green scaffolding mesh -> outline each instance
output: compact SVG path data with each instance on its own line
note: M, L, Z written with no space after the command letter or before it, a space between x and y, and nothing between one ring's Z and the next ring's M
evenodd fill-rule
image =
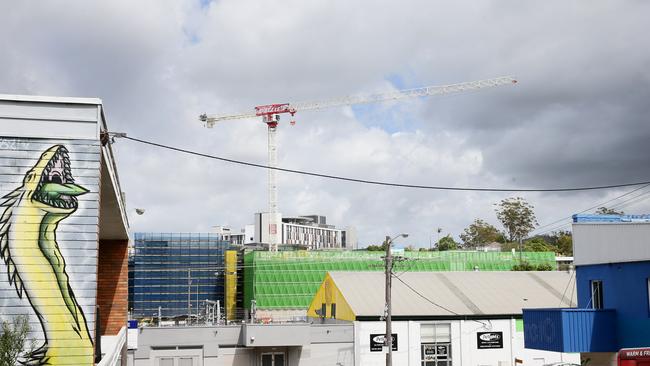
M257 308L262 309L306 309L314 296L328 271L383 271L383 252L353 251L295 251L279 252L254 251L244 254L244 305L250 309L251 300L255 299ZM395 271L510 271L514 265L519 263L519 253L505 252L454 251L432 252L406 252L399 254L408 260L395 263ZM555 255L551 252L522 252L521 256L523 260L534 265L546 264L556 268Z

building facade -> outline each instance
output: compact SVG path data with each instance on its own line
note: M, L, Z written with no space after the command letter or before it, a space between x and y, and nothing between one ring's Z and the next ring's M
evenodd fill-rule
M220 301L220 306L224 305L225 253L230 245L220 234L206 233L134 233L134 250L130 259L130 308L133 318L182 317L200 318L205 315L212 302Z
M92 365L107 351L111 352L111 364L119 363L124 338L126 319L128 225L117 170L108 136L103 106L100 99L0 95L0 213L0 274L0 320L10 322L24 316L31 330L28 338L35 341L36 352L23 355L25 364L74 365ZM104 343L113 347L101 347Z
M255 213L255 222L254 243L269 243L270 231L276 230L281 244L304 247L309 250L336 249L357 249L357 239L355 227L338 228L332 225L328 225L325 216L319 215L310 215L291 217L283 217L280 215L278 222L273 224L267 213Z
M531 350L524 348L522 309L527 303L550 307L562 303L568 305L576 303L574 298L560 295L570 276L567 272L543 272L449 272L445 273L407 272L394 279L392 287L392 303L393 365L439 366L470 365L500 366L520 364L540 366L556 362L579 363L579 354ZM311 303L308 314L315 322L354 324L355 365L379 365L385 363L385 354L382 349L387 324L382 320L385 310L383 274L374 272L329 272Z
M306 323L284 324L260 324L242 323L236 325L191 327L143 327L134 332L134 337L129 339L131 346L129 350L129 365L138 366L299 366L329 365L354 366L354 327L348 324L310 324Z
M244 255L244 290L244 298L243 305L246 309L251 310L251 301L255 299L258 318L270 319L294 319L306 316L306 310L328 271L353 271L364 272L369 271L382 272L384 267L383 261L384 251L348 251L344 250L314 251L302 251L271 252L265 251L250 251ZM406 251L402 254L407 260L396 265L400 272L411 272L424 271L433 272L446 271L510 271L515 264L519 263L519 254L508 252L459 251L423 252ZM555 257L553 252L524 252L521 257L531 264L538 265L545 264L555 266Z
M526 347L538 349L581 352L583 359L605 365L616 365L616 352L623 348L650 347L650 215L573 215L573 234L575 277L578 300L577 308L543 309L527 309L524 313L526 331Z

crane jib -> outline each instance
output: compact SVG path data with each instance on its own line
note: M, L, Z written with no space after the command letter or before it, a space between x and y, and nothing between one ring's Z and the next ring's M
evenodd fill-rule
M295 113L295 109L290 107L289 103L285 103L281 104L275 104L256 106L255 109L257 116L262 116L271 114L286 113L291 113L291 114Z

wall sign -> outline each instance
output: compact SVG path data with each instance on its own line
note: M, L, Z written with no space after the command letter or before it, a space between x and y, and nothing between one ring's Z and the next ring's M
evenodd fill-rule
M370 352L381 352L384 345L385 334L370 334ZM392 350L397 352L398 348L398 341L397 334L392 333Z
M423 361L433 361L437 359L444 360L448 359L450 357L449 352L449 346L451 345L445 344L422 344Z
M492 349L503 348L503 332L477 332L477 349Z

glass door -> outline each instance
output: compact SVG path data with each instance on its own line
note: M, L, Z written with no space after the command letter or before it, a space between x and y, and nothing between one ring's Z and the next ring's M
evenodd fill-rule
M275 352L271 353L263 353L261 356L261 362L262 366L285 366L285 354L281 352Z

